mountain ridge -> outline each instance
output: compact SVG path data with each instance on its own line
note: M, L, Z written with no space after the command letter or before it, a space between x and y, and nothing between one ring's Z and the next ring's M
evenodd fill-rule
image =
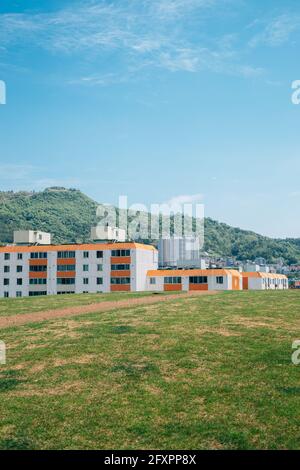
M39 192L18 191L20 192L6 191L0 192L0 242L3 244L12 242L13 230L24 229L37 229L53 233L53 243L81 242L90 240L90 226L97 224L96 209L100 204L77 189L68 189L61 187L52 187ZM282 259L287 264L300 264L300 239L289 238L285 239L275 239L258 234L252 231L246 230L231 226L222 222L218 222L208 217L205 221L205 236L204 251L216 256L232 257L242 260L264 257L269 263Z

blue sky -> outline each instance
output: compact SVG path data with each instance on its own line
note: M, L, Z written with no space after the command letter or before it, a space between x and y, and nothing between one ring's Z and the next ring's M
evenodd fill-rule
M300 236L300 161L299 154L300 106L291 104L292 82L300 78L300 5L298 0L133 0L100 1L32 0L22 1L2 0L0 8L0 79L7 83L7 104L0 107L0 190L41 189L54 185L79 188L99 202L117 203L119 195L128 195L128 203L161 203L179 198L186 201L200 199L205 205L206 215L227 223L275 237Z

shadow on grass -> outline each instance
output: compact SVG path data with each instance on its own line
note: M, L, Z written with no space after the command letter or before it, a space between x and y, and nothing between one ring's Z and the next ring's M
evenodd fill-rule
M34 448L33 444L29 441L23 438L9 438L5 439L1 439L0 442L0 450L30 450L34 449Z
M297 396L300 395L300 387L278 387L277 389L278 391L287 395L293 395Z
M26 382L22 379L21 379L17 371L10 370L6 370L1 376L0 374L0 393L2 393L15 389L19 384Z
M159 369L155 364L149 363L145 363L141 364L128 362L126 363L117 364L110 369L111 372L116 373L121 373L125 375L130 378L139 378L144 375L147 374L155 373L155 374L159 373Z

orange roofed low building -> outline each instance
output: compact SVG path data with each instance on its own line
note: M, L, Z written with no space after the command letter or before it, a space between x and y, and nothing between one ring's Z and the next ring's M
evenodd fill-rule
M160 292L163 291L198 291L221 290L242 290L243 286L241 273L235 270L225 269L207 269L205 270L195 269L189 270L152 270L147 273L147 290Z
M288 280L287 276L280 274L275 273L255 272L242 272L243 282L243 290L284 290L289 288Z

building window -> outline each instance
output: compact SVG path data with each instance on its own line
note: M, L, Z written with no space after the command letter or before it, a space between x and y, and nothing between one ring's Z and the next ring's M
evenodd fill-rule
M128 264L112 264L111 266L111 270L113 271L118 270L116 271L121 270L130 270L130 265Z
M59 295L66 295L75 294L75 291L61 291L56 293Z
M9 292L5 291L4 294L4 298L9 298Z
M83 283L84 285L88 285L89 283L89 278L83 278Z
M112 250L112 257L126 257L130 256L130 250Z
M97 267L97 271L100 272L98 271L103 271L103 265L102 264L98 264Z
M33 252L30 254L30 258L33 259L47 259L47 254L48 256L47 252Z
M17 259L20 260L24 259L23 258L23 254L22 253L18 253L17 255Z
M96 256L98 259L101 258L103 258L103 251L97 251Z
M57 265L57 272L66 272L75 271L75 265Z
M5 286L8 286L10 282L8 278L4 278L3 282Z
M83 258L86 258L84 259L89 258L89 252L88 251L84 251L83 254Z
M57 280L57 284L60 285L74 285L75 283L75 278L58 278Z
M47 279L33 278L29 280L29 284L32 285L46 285L47 283Z
M30 266L30 272L46 272L47 270L47 265L36 265L38 266L32 265L34 266Z
M10 254L9 253L5 253L4 256L4 260L10 260Z
M97 278L97 285L102 285L103 283L103 278Z
M152 277L150 279L150 285L155 285L156 283L156 278Z
M5 273L9 273L10 271L10 267L8 266L4 266L4 271Z
M130 284L130 278L125 277L123 278L111 278L111 284L114 285L118 285L122 284L122 285L126 284Z
M208 277L206 276L191 276L189 279L189 283L192 284L207 284L208 282Z
M57 256L60 259L75 258L75 251L58 251Z
M17 291L16 293L16 297L22 297L22 292L21 291Z
M29 296L45 296L47 295L47 291L29 291Z
M89 270L89 265L85 264L83 266L83 270L84 272L88 272Z
M23 271L23 267L21 266L17 266L17 272L19 273Z
M224 277L222 276L218 276L216 279L217 284L223 284L224 282Z
M17 285L22 285L23 283L23 282L22 278L18 278L17 281Z
M183 278L179 277L165 277L164 280L164 284L181 284L182 280L181 279Z

